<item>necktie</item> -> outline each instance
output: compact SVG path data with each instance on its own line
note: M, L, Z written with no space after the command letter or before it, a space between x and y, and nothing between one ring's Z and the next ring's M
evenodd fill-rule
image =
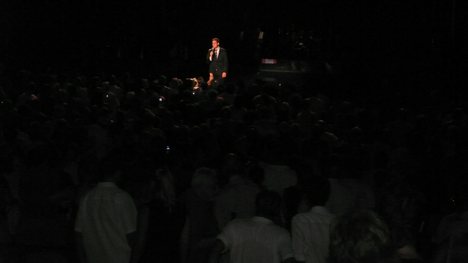
M217 58L217 49L214 49L213 54L213 59L216 60Z

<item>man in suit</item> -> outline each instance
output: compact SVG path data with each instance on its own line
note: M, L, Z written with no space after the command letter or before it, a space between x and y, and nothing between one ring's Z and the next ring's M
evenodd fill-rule
M223 84L226 77L227 77L228 65L228 59L226 50L220 46L220 42L219 38L212 38L212 48L208 50L207 57L207 62L209 65L209 75L208 86L215 88Z

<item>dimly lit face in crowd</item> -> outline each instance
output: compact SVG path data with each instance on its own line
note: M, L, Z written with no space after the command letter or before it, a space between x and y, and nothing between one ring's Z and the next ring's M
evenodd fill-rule
M204 200L213 200L216 195L218 191L218 187L217 187L216 183L205 183L207 184L200 185L196 188L196 192L198 196Z

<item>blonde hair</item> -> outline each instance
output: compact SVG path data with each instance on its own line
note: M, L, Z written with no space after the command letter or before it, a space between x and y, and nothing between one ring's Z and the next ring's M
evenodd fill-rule
M331 263L347 263L358 262L366 263L385 262L394 258L395 252L392 246L389 229L385 223L376 213L369 210L355 211L340 217L334 226L331 232L330 243L330 257L329 259Z

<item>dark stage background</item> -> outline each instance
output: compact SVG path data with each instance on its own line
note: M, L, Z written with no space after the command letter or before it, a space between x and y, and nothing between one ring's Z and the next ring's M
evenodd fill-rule
M44 69L48 67L56 67L62 69L132 71L163 71L173 74L201 75L205 73L204 57L212 36L220 36L223 46L229 50L233 70L241 71L255 65L261 57L301 58L325 61L350 74L357 70L365 74L402 74L422 70L435 72L445 79L455 79L463 77L458 71L463 67L466 51L466 17L462 14L466 4L455 0L407 1L399 0L365 1L326 0L285 2L232 0L213 1L165 0L161 1L101 0L44 0L38 1L6 0L0 2L0 61L11 66ZM257 34L264 31L264 39L259 42Z

